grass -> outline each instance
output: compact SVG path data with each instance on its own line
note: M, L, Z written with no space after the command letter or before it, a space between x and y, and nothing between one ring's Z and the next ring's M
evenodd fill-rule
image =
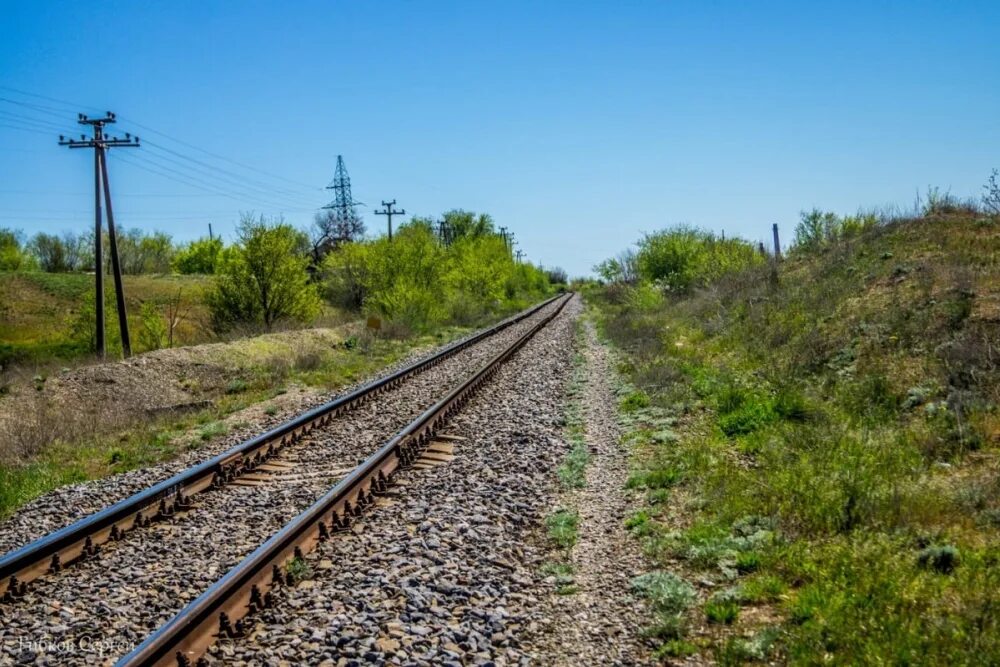
M565 509L559 509L546 518L545 523L550 540L561 549L567 551L571 550L576 543L578 538L579 515L575 510Z
M697 651L723 665L768 659L813 664L818 658L838 664L976 664L1000 662L997 610L1000 605L1000 393L1000 262L999 221L940 211L930 218L886 222L814 252L792 252L774 274L769 266L718 277L696 293L635 298L621 285L588 294L600 315L601 333L620 350L626 385L620 396L620 417L637 462L627 485L646 492L647 505L625 524L660 568L730 586L737 593L708 599L667 620L655 609L653 623L664 656L684 649L683 629L700 608L711 629ZM765 613L743 614L748 607L765 608Z
M88 301L93 301L94 278L92 274L75 273L55 274L39 272L0 272L0 332L0 366L12 363L44 363L53 360L69 360L91 356L88 345L74 330L75 321L81 317ZM141 304L149 302L162 307L180 291L185 315L175 330L175 345L188 345L209 341L206 333L207 313L201 303L201 295L211 279L203 276L151 275L123 276L127 308L134 352L145 351L141 337L142 322L139 313ZM106 288L109 297L108 330L112 348L117 344L117 323L112 289Z

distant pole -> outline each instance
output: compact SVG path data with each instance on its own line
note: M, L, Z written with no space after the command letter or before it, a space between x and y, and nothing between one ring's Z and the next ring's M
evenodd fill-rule
M112 147L139 147L139 138L126 133L124 139L113 137L106 137L103 132L104 125L116 123L116 115L109 111L104 118L92 119L83 114L78 114L78 124L89 125L93 128L93 136L90 140L83 134L79 140L59 136L59 145L71 148L95 148L95 307L96 325L95 342L97 355L101 358L106 357L106 346L104 321L103 250L101 200L103 179L103 192L109 220L109 238L113 269L115 273L115 283L123 350L125 357L130 356L130 346L124 308L124 297L121 280L107 172L105 162L106 150Z
M761 255L767 256L766 255L766 251L765 246L763 241L760 241L759 244L758 249Z
M774 254L775 259L781 260L781 251L779 239L779 232L777 222L772 225L773 238Z
M214 241L213 231L212 229L212 225L213 224L209 223L208 224L209 235L210 241Z
M524 257L525 253L521 250L520 249L516 251L516 259L519 264L522 263L522 258Z
M406 210L397 210L392 207L397 203L395 199L390 202L382 201L384 209L375 211L375 215L384 215L387 217L388 229L388 238L391 243L392 240L392 215L404 215Z

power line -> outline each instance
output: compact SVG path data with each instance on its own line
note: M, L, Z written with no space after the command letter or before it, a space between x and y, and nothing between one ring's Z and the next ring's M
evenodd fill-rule
M220 159L235 165L275 179L287 182L311 190L316 189L314 185L310 184L306 184L274 174L265 171L253 166L242 163L212 152L200 147L175 138L162 132L141 124L133 120L129 120L130 123L146 131L151 132L181 145L188 147L215 158Z
M262 193L272 199L274 194L278 194L280 199L291 197L300 198L322 189L310 184L305 184L214 153L196 145L171 136L161 131L118 115L120 120L216 159L221 160L264 176L294 185L301 193L286 187L277 186L257 179L248 179L243 175L224 168L210 164L179 151L145 140L144 145L170 154L208 169L213 177L218 178L227 176L239 183L226 183L227 186L236 186L245 191ZM60 117L66 112L61 109L47 105L0 97L1 101ZM48 101L71 108L85 106L59 99L6 86L0 85L0 89L5 90L21 95ZM12 129L32 132L33 126L23 127L8 126ZM160 158L185 167L191 168L185 165L160 154ZM47 120L33 119L36 123L51 122ZM300 206L305 202L300 200L296 204ZM162 165L157 165L164 169L168 169Z
M264 205L270 208L293 211L314 210L316 207L302 208L295 208L302 205L289 205L266 200L256 195L230 191L209 187L179 171L170 167L155 163L151 166L120 155L115 158L138 169L155 174L177 183L209 193L231 199L235 201L245 203L249 201Z
M181 167L188 171L209 176L217 180L228 187L235 187L241 190L264 195L272 199L293 202L300 205L305 201L306 195L302 193L297 193L270 188L267 184L259 186L245 180L237 174L216 169L210 165L193 160L189 158L179 159L166 155L156 154L156 150L165 151L175 155L179 154L159 146L150 144L147 140L143 145L150 146L154 149L153 155L154 159ZM188 162L193 162L197 166L191 166Z

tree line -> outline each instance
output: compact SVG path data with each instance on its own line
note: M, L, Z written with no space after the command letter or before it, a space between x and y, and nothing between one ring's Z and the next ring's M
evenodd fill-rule
M427 331L443 324L469 325L523 306L550 293L554 285L567 282L562 269L546 269L515 261L507 239L498 233L490 215L452 209L436 219L415 217L400 226L391 241L385 237L367 239L360 219L343 220L331 211L320 211L309 230L300 229L280 219L247 213L241 216L234 241L228 244L218 237L205 237L178 245L167 233L129 229L119 234L118 248L122 270L127 274L201 274L213 276L201 299L211 318L211 327L218 335L236 331L267 331L285 323L308 324L325 310L338 309L381 318L402 333ZM94 272L94 236L90 235L38 233L29 238L12 229L0 229L0 272ZM169 343L178 315L156 311L159 305L143 302L135 313L141 316L143 330L155 333L144 347L151 348ZM77 318L84 343L91 325L90 314L81 312ZM173 310L183 309L179 296Z

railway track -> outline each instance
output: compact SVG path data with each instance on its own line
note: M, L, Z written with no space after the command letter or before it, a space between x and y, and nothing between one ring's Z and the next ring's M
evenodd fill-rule
M430 435L485 379L565 305L566 297L551 300L430 357L305 414L109 508L28 545L0 559L0 572L7 581L5 601L12 609L28 601L37 608L74 604L76 594L83 589L97 605L90 620L120 614L122 605L137 605L138 624L113 630L137 641L171 617L178 607L192 597L191 590L206 592L187 608L204 609L205 595L221 601L229 626L216 617L198 622L199 631L183 633L181 655L196 660L214 635L239 636L240 620L251 601L255 609L266 603L271 582L255 570L252 583L225 598L218 591L249 562L280 537L295 542L277 555L267 552L270 565L289 559L350 522L351 517L369 504L399 466L417 463L418 467L449 458L447 440L429 444ZM390 400L425 407L443 382L448 387L469 365L490 357L474 376L416 416L383 409ZM176 619L150 637L124 664L175 664L175 652L150 651L149 641L164 642L166 628L178 628ZM128 573L122 579L130 582L107 596L86 588L94 568ZM307 527L293 530L280 526L318 496L328 504ZM211 547L222 553L205 565L204 536L222 530L233 538ZM352 468L359 452L371 452L403 423L407 425L358 467ZM245 560L240 559L258 543L262 534L275 536ZM39 630L19 627L14 620L14 634L39 637ZM166 584L158 574L162 569L179 576ZM211 583L235 564L237 568L217 583ZM337 442L317 447L316 438ZM62 636L75 636L72 625ZM322 495L338 479L334 490ZM70 566L81 563L78 574ZM414 459L420 449L423 461Z

